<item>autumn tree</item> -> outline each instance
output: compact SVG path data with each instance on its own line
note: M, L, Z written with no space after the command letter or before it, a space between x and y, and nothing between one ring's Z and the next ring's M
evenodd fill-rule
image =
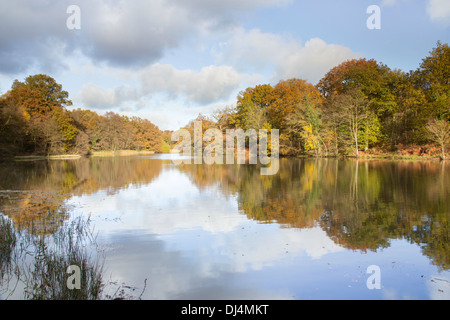
M357 88L361 90L366 96L369 102L369 107L374 111L379 114L386 112L395 104L394 93L389 89L388 85L392 71L387 66L372 59L368 60L364 58L358 59L348 60L333 68L318 82L317 87L323 97L327 97L334 93L337 94L342 94L350 90Z
M68 98L68 92L61 89L63 87L52 78L46 75L40 74L27 77L23 83L15 79L11 89L5 97L4 105L16 108L20 114L24 123L23 136L32 147L21 151L28 151L47 154L52 153L66 152L73 146L74 140L77 134L77 130L74 126L73 122L67 113L65 107L73 104Z
M28 140L26 134L26 121L24 118L24 108L18 107L10 97L10 92L0 96L0 153L3 155L13 155L22 152L28 148Z
M144 150L148 151L161 152L163 141L162 133L157 126L152 123L148 120L137 117L132 117L130 120L130 125L134 128L134 132L135 136L134 138L133 147L138 150Z
M95 146L94 150L106 150L115 151L128 149L129 150L133 148L133 144L135 139L136 132L136 128L132 126L128 118L120 115L113 112L107 112L104 116L100 117L98 122L99 134L99 139Z
M191 138L190 143L191 141L191 147L195 155L201 158L205 147L205 143L203 143L203 139L205 131L209 129L217 129L217 125L214 120L214 119L208 116L203 114L199 114L195 119L190 121L184 128L189 132ZM201 128L201 130L197 129ZM197 140L197 144L195 143ZM216 142L219 143L219 141Z
M90 110L83 110L79 108L70 112L72 118L73 118L80 133L80 136L77 136L76 141L76 151L79 151L84 154L88 153L92 150L97 150L98 146L97 145L100 139L101 128L99 127L99 123L101 120L101 116L94 112Z
M226 107L216 109L212 114L212 118L215 122L218 129L224 132L228 129L234 128L235 124L236 116L236 108L233 106L224 106Z
M68 98L69 95L67 91L62 90L62 85L58 84L53 78L47 75L43 74L39 74L27 77L24 82L20 82L17 80L15 80L12 86L13 90L17 88L25 86L31 90L38 93L44 100L46 105L51 106L58 106L63 107L72 105L72 102Z
M408 72L394 70L372 59L355 59L346 61L331 69L315 86L302 79L283 80L274 85L264 84L245 89L239 93L235 107L229 106L215 111L211 118L200 115L196 120L202 121L203 131L214 127L224 132L228 129L280 129L280 155L294 155L304 152L312 152L316 154L337 154L350 145L357 152L374 147L390 148L394 150L397 146L415 144L420 145L429 142L432 127L446 128L432 119L450 120L450 50L448 45L438 42L417 70ZM101 115L89 110L66 110L72 103L67 92L50 76L43 74L28 76L24 81L15 80L10 90L0 97L0 152L12 154L43 154L72 152L86 154L93 150L114 150L125 149L161 151L171 149L170 132L162 132L148 120L135 117L130 118L111 112ZM190 122L186 127L194 134L194 122ZM431 139L441 145L438 138ZM431 133L431 137L436 137L436 133Z
M311 84L304 80L300 79L288 79L290 80L280 81L274 88L273 97L269 106L268 107L268 116L272 127L282 130L286 128L286 120L289 115L293 113L297 105L304 105L306 100L313 105L318 105L323 101L319 91Z
M158 127L148 120L137 117L130 117L122 116L113 112L109 112L104 115L100 115L95 112L88 110L77 109L70 112L77 126L82 133L76 140L77 151L79 148L83 153L87 148L96 151L108 150L109 151L116 151L121 149L138 150L161 152L163 141L163 134Z
M367 108L371 111L371 116L367 117L365 127L368 130L366 136L369 137L369 128L372 133L372 137L377 137L375 141L371 141L371 139L366 139L366 148L370 142L379 142L386 132L384 130L387 126L385 121L392 123L391 119L395 119L395 112L397 109L397 101L394 88L392 88L393 74L395 72L385 65L372 59L352 59L344 62L330 70L319 82L316 86L326 100L332 96L340 95L356 89L360 90L367 98Z

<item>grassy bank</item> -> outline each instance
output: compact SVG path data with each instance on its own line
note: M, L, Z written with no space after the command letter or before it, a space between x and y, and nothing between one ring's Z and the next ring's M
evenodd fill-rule
M362 159L374 159L399 160L424 160L440 160L441 155L440 150L438 147L431 145L412 145L408 146L398 145L393 150L381 149L373 148L366 151L360 151L359 158Z
M359 151L359 159L364 159L368 160L372 159L377 160L420 160L424 161L429 160L435 161L440 159L441 155L438 147L430 145L425 145L421 146L400 146L395 150L378 149L374 148L366 151ZM91 151L86 157L104 157L127 156L150 155L155 155L154 151L119 150L118 150L106 150L102 151ZM13 157L15 161L53 160L65 160L78 159L84 156L76 154L68 154L66 155L53 155L43 156L37 155L17 156ZM318 157L320 158L356 159L356 158L354 153L350 153L346 154L341 154L337 156L329 155L324 155ZM314 158L317 156L313 154L298 154L296 155L285 156L287 157L306 158ZM245 159L248 161L248 149L246 149ZM170 148L165 151L164 153L170 153Z
M432 145L424 145L416 146L418 145L405 146L399 145L392 149L386 149L374 148L363 151L359 151L358 159L363 160L397 160L420 161L441 161L441 153L440 148ZM325 156L319 156L319 158L326 158L349 159L357 159L355 151L349 151L345 154L340 154L336 156L331 155ZM317 156L311 154L302 154L295 157L300 158L313 158ZM447 158L448 154L446 154Z
M343 155L335 156L321 156L317 157L310 155L300 155L295 158L307 159L318 158L331 158L343 160L350 159L357 160L355 159L364 160L387 160L410 161L439 161L441 160L439 156L426 156L410 155L388 154L381 154L373 155L361 154L357 157L353 155L349 155L341 156Z
M37 155L15 156L12 158L16 161L25 161L46 160L69 160L78 159L84 156L77 154L69 154L65 155L63 154L61 155ZM93 151L85 156L98 157L126 156L145 155L152 155L156 153L153 151L147 151L125 150L117 150L115 151Z
M52 155L44 156L30 155L28 156L16 156L13 158L17 161L24 161L43 160L47 159L52 160L61 160L74 159L78 159L82 157L81 155Z
M144 155L152 155L156 153L153 151L146 151L126 150L117 150L115 151L92 151L90 155L90 156L95 157L102 157L121 156L125 156Z
M382 154L380 155L361 155L357 158L359 159L372 160L401 160L420 161L439 161L441 157L433 156L409 155L389 154ZM356 157L352 157L350 158L354 158Z

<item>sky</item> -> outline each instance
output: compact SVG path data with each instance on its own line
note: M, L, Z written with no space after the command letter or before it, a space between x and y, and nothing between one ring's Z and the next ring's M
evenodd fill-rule
M349 59L361 58L374 59L394 69L406 71L415 70L438 42L450 43L450 0L219 0L0 0L0 94L7 92L15 79L22 81L29 75L46 74L52 77L68 92L73 104L69 109L89 109L103 114L109 111L148 119L163 130L175 130L185 125L200 114L209 115L219 108L235 105L239 92L259 84L275 84L282 80L299 78L315 84L332 68ZM367 20L380 22L378 29L368 28ZM373 5L380 7L379 16L367 9Z

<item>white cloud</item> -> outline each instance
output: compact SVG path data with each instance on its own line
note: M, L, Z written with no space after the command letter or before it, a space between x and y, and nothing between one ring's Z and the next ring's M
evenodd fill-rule
M62 66L63 62L59 59L61 47L67 49L68 41L62 41L68 28L59 27L65 25L65 14L58 15L58 12L65 13L65 8L61 1L30 2L25 0L10 1L6 0L0 0L0 19L1 23L0 34L0 72L12 73L15 72L23 72L37 63L42 65L50 69L54 69L55 65ZM46 56L45 62L39 58ZM51 34L51 38L46 36Z
M160 58L167 49L177 47L183 39L198 30L199 24L192 23L191 14L186 8L174 5L164 0L134 1L79 0L81 30L69 30L66 26L66 20L69 16L66 11L68 4L62 1L54 0L35 2L24 0L11 1L5 0L0 0L0 20L3 26L0 30L0 42L2 49L2 59L7 63L0 65L3 71L11 72L28 68L32 62L42 64L53 59L47 53L45 42L61 41L65 44L67 55L79 50L96 62L106 62L113 65L128 66L145 65ZM17 56L22 58L14 60ZM203 21L209 20L205 17Z
M55 0L32 2L25 0L0 0L0 20L2 24L0 31L0 71L11 73L25 71L33 64L37 64L48 67L60 62L55 60L52 54L52 43L62 42L67 56L79 51L95 61L117 66L125 66L142 67L159 60L168 50L179 47L185 40L197 35L224 29L236 23L236 14L243 11L254 10L259 7L288 4L291 0L262 0L204 1L154 0L150 1L138 0L133 1L81 0L75 2L80 8L81 30L69 30L66 26L66 21L70 15L66 11L69 4L63 1Z
M197 25L190 22L189 12L178 6L169 5L166 1L161 0L145 1L99 1L90 1L81 6L82 14L82 31L89 46L82 48L83 52L98 61L106 61L115 65L124 66L134 65L143 66L160 58L167 49L177 47L182 39L190 33L196 31Z
M232 94L239 90L243 82L255 80L257 77L239 73L232 66L218 66L212 65L204 67L199 71L190 69L178 69L168 64L153 64L139 70L133 71L126 71L122 69L116 69L117 78L123 78L129 77L135 80L133 85L119 85L112 88L103 88L90 83L84 84L79 93L77 98L88 108L106 109L111 108L117 108L127 101L134 101L137 108L145 106L144 99L156 96L164 96L168 100L184 99L186 103L194 106L211 104L235 98ZM113 74L113 68L98 68L98 73L104 72L109 75Z
M400 2L405 2L410 0L383 0L382 2L382 6L391 6L395 5Z
M427 7L427 11L429 15L431 20L437 22L442 23L447 26L450 25L450 1L448 0L429 0L428 3Z
M151 184L134 188L123 189L115 194L105 198L104 192L82 197L76 199L77 205L85 210L89 210L94 218L106 215L114 217L113 213L123 213L121 220L127 223L119 225L115 224L103 225L102 234L108 233L123 232L129 230L141 230L148 234L163 236L172 235L181 230L201 230L214 235L214 241L209 244L212 250L219 251L233 266L235 272L244 272L248 270L260 270L265 266L269 266L286 257L286 249L292 254L299 254L304 253L312 259L318 259L329 254L345 251L343 247L333 242L320 227L297 229L282 228L275 224L260 224L247 218L244 214L239 213L237 200L234 196L226 197L218 197L216 193L221 192L217 186L213 186L200 190L195 186L186 174L168 165ZM204 206L205 201L209 202L208 207ZM204 268L210 270L212 265ZM260 231L255 233L257 227Z
M383 6L390 6L395 4L396 2L396 0L383 0L382 3Z
M427 13L431 21L441 23L446 26L450 25L450 0L426 0L426 7ZM392 6L397 4L401 2L408 2L411 0L383 0L382 5L385 6Z
M230 13L234 11L246 11L253 10L259 7L280 6L278 7L290 5L294 0L232 0L222 1L200 0L192 0L188 1L184 0L170 0L169 2L188 8L188 12L196 13L200 16L223 16Z
M130 103L135 105L135 109L150 114L158 112L158 107L162 105L173 110L173 105L177 103L186 110L201 107L205 108L213 105L233 103L238 92L248 86L252 86L263 81L262 73L268 72L274 82L284 79L296 77L315 83L331 68L348 59L360 56L342 45L329 44L318 38L314 38L303 44L293 39L270 33L264 33L256 29L246 31L240 28L216 49L217 65L209 65L198 69L178 69L172 65L156 63L137 69L126 69L122 67L115 67L87 64L90 75L102 75L110 79L114 79L101 87L90 83L83 85L78 95L78 99L86 108L103 109L130 110Z
M292 52L286 54L285 58L278 65L277 73L279 78L290 78L295 77L305 79L312 83L317 83L330 69L346 60L356 58L362 57L362 55L353 52L348 48L344 46L333 44L328 44L320 38L313 38L305 43L304 47L298 47Z
M142 70L141 74L142 84L142 89L144 93L165 92L170 96L185 95L191 101L203 104L210 103L223 99L227 99L231 93L239 87L244 76L238 73L235 69L230 66L214 66L214 65L203 67L200 71L190 70L179 70L170 65L154 64Z
M138 98L138 95L135 89L131 87L125 85L119 86L113 89L104 89L94 84L88 83L83 85L79 95L79 99L86 105L94 108L101 109L105 109L117 107L123 103L130 100L134 100Z
M297 40L275 34L262 32L257 29L246 31L242 29L238 29L233 37L221 46L224 52L218 55L219 58L244 70L253 69L251 70L273 69L273 81L277 81L289 78L301 78L307 80L312 83L318 82L329 69L348 59L357 58L361 57L362 55L352 52L352 50L344 46L335 44L328 44L320 38L312 38L304 44Z

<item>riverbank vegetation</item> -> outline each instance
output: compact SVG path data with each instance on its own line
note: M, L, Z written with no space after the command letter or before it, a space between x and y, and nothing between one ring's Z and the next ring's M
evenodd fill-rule
M0 213L0 298L5 299L17 299L22 298L28 300L132 300L140 298L145 289L145 281L141 294L137 297L137 288L114 281L105 279L104 260L103 253L104 249L100 248L96 240L97 236L91 223L91 219L80 216L65 222L54 231L48 220L42 220L36 217L25 224L18 225L9 218ZM68 216L66 212L59 214ZM58 210L65 211L63 207Z
M386 65L371 59L359 59L346 61L330 70L315 86L301 79L292 79L281 81L274 86L268 84L258 85L241 92L238 96L236 106L217 111L213 118L220 129L239 127L245 129L253 128L280 129L280 154L293 156L305 154L319 156L333 156L380 157L388 155L400 157L438 156L445 158L445 147L449 142L450 128L448 124L450 117L450 49L448 45L438 42L436 47L422 61L418 69L407 72L391 69Z
M16 80L13 84L11 89L0 98L0 154L5 155L45 155L56 155L71 154L86 155L93 152L127 150L160 152L164 144L163 132L149 120L133 117L122 116L112 112L107 112L104 116L92 111L79 109L69 110L68 107L72 105L68 92L63 90L61 85L47 75L40 74L27 77L24 82Z
M105 284L102 267L99 258L93 258L93 254L87 248L91 246L95 248L95 236L88 220L80 218L66 224L50 235L36 232L46 225L38 223L37 219L19 232L7 217L0 215L0 228L2 232L0 236L0 286L2 295L11 296L18 286L23 288L24 299L37 300L100 300ZM75 290L65 283L70 283L70 273L66 272L70 266L77 266L80 270L79 276L84 285Z
M243 90L239 94L235 105L222 108L210 115L199 115L196 120L203 120L203 130L217 128L223 131L234 128L280 130L280 154L284 156L340 156L371 157L440 157L445 160L447 145L450 141L450 47L439 42L422 61L418 69L407 72L390 68L385 64L366 58L345 61L332 69L315 85L301 79L282 80L275 85L263 84ZM52 78L46 75L34 75L26 78L24 82L14 81L11 90L0 97L0 155L49 155L72 154L85 155L98 152L125 150L153 152L170 152L170 131L162 131L149 120L136 117L125 117L112 112L101 115L89 110L67 109L72 105L68 93ZM184 128L193 129L193 120Z

